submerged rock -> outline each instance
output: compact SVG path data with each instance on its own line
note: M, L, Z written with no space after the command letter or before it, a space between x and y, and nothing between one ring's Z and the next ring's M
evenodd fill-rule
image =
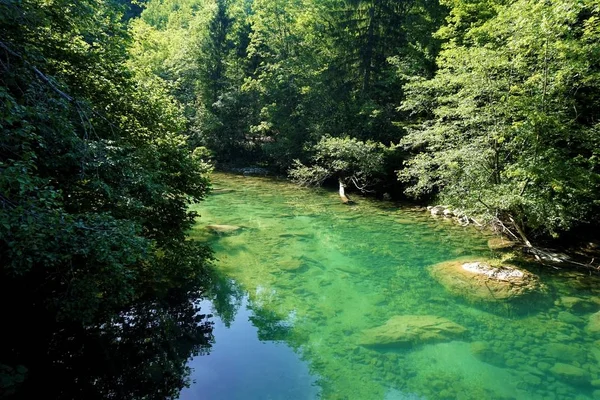
M466 332L466 328L442 317L422 315L405 315L391 317L384 325L363 331L359 344L365 346L400 346L420 343L442 341L449 340L461 336Z
M492 348L488 342L477 341L470 344L471 353L479 360L495 366L503 367L505 363L505 360L502 354L499 353Z
M221 225L215 224L213 225L207 225L206 228L209 231L216 234L227 234L236 232L242 229L238 226L228 225Z
M581 362L586 359L587 355L586 351L582 348L575 344L553 343L549 343L545 345L544 352L547 356L563 362Z
M575 324L573 325L579 324L583 322L583 319L570 313L565 311L558 312L557 319L560 321L570 324Z
M514 266L504 265L496 267L482 261L466 260L455 260L434 265L430 270L431 275L450 292L455 295L465 297L473 301L505 301L537 291L541 288L538 277Z
M585 329L586 332L594 334L600 334L600 312L596 312L590 316L589 321Z
M304 267L304 262L299 258L289 257L291 258L284 258L279 260L275 262L275 264L278 268L278 269L286 271L291 272L297 271Z
M492 250L502 250L514 248L517 244L514 242L509 240L504 237L500 236L495 236L497 237L490 238L487 243L488 247Z
M572 383L576 384L580 384L587 383L589 379L587 372L581 368L577 367L573 365L561 363L556 363L550 370L550 372L557 376L560 379Z
M562 296L558 302L558 305L563 307L575 313L584 313L592 311L598 307L590 301L578 297L568 296Z

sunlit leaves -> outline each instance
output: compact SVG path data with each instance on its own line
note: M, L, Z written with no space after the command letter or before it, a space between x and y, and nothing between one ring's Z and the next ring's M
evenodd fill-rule
M410 183L409 193L416 195L439 193L444 201L477 213L490 216L516 215L526 226L539 232L556 232L588 220L594 198L598 196L598 164L594 154L597 142L599 72L593 56L599 52L598 32L594 33L598 11L592 2L538 2L520 0L495 4L487 11L468 1L455 1L447 27L440 33L449 41L438 59L439 71L434 79L408 84L409 97L402 107L425 121L403 141L417 153L400 173L401 179ZM588 35L596 36L596 42L589 41Z

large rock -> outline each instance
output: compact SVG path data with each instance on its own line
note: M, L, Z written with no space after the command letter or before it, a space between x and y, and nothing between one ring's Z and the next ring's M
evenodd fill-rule
M552 373L560 379L567 382L577 384L583 384L588 383L589 377L587 372L581 368L568 364L560 363L556 363L550 370L551 374Z
M434 265L430 270L431 275L450 292L456 295L465 297L472 301L505 301L531 293L540 289L539 279L534 275L528 272L509 265L493 266L486 262L473 260L455 260Z
M402 316L395 316L388 320L385 325L366 330L362 334L359 344L366 346L404 346L418 343L442 341L450 340L461 336L466 332L466 328L442 317L422 315L404 315Z
M565 308L574 313L585 313L593 311L598 309L596 304L589 300L577 297L569 296L562 296L556 304Z
M600 312L596 312L590 316L589 321L585 329L586 332L594 334L600 334Z
M206 228L209 231L216 234L228 234L236 232L242 229L238 226L228 225L219 225L215 224L213 225L207 225Z
M548 357L553 358L559 361L564 362L582 362L586 360L587 354L585 350L581 347L575 344L553 343L547 343L544 347L545 349L544 354Z
M481 361L494 365L501 367L504 367L505 361L504 356L500 353L494 350L492 346L489 343L481 341L471 342L470 348L473 355Z

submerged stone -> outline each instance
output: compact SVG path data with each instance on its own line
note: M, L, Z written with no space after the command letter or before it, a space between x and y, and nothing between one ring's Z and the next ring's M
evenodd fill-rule
M561 363L556 363L550 370L552 373L562 380L572 383L578 384L587 383L589 379L587 372L581 368L577 367L573 365Z
M503 355L497 352L486 342L480 341L475 341L477 342L472 342L470 346L471 352L475 357L481 361L485 362L492 365L503 367L505 362Z
M404 315L390 318L384 325L364 331L358 344L365 346L400 346L428 342L445 341L461 336L466 332L466 328L442 317L422 315Z
M502 368L482 362L474 356L470 350L471 344L460 341L450 341L441 343L427 344L409 353L404 364L419 366L415 372L416 376L410 379L424 390L432 390L426 398L431 399L462 399L466 400L501 399L505 400L512 399L524 399L518 395L517 388L518 382L513 372L506 368ZM433 381L441 380L446 392L443 398L439 390L433 387Z
M568 296L562 296L557 304L575 313L583 313L591 311L597 308L595 304L590 301L578 297Z
M274 264L279 268L277 269L288 271L290 272L297 271L304 267L304 264L302 260L303 259L290 257L291 258L284 258L279 260Z
M590 316L589 321L585 329L586 332L594 334L600 334L600 312L596 312Z
M550 343L545 346L545 354L549 357L553 358L559 361L570 362L581 362L587 358L587 354L585 350L579 346L575 344Z
M528 384L531 385L536 386L541 384L542 383L542 379L539 377L532 374L525 374L523 377L523 381Z
M526 271L510 265L494 266L486 262L474 260L455 260L434 265L430 270L431 275L452 294L464 297L472 301L505 301L538 291L541 287L538 277Z
M492 250L502 250L514 248L517 244L516 243L505 238L501 236L495 236L497 237L490 238L487 243L488 247Z
M227 234L235 232L236 232L242 229L238 226L228 225L221 225L216 224L212 225L207 225L206 228L209 231L216 234Z
M583 322L583 319L565 311L558 312L557 319L560 321L570 324L579 324Z

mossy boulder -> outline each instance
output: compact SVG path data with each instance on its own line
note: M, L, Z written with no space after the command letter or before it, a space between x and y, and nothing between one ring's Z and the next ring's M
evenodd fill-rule
M590 316L589 321L585 329L586 333L596 334L600 334L600 312L596 312Z
M492 250L506 250L511 249L517 246L517 243L514 242L509 240L502 236L495 236L497 237L490 238L487 243L488 247Z
M562 363L556 363L550 370L551 374L552 373L560 379L567 382L575 384L584 384L589 382L589 378L588 374L584 369L577 367L573 365Z
M470 344L470 348L473 355L481 361L485 362L489 364L501 367L504 367L505 361L504 356L500 353L494 350L492 346L489 343L481 341L477 341Z
M363 331L359 344L365 346L405 346L420 343L437 342L451 340L460 337L466 332L466 328L447 319L438 316L418 315L404 315L391 317L384 325Z
M482 301L491 302L506 301L539 291L541 287L538 277L529 272L507 264L496 266L487 261L462 259L436 264L430 268L431 275L435 279L451 293L455 295L464 297L472 301Z
M232 225L224 225L214 224L212 225L207 225L206 228L209 232L220 235L229 234L235 233L241 230L241 227Z

